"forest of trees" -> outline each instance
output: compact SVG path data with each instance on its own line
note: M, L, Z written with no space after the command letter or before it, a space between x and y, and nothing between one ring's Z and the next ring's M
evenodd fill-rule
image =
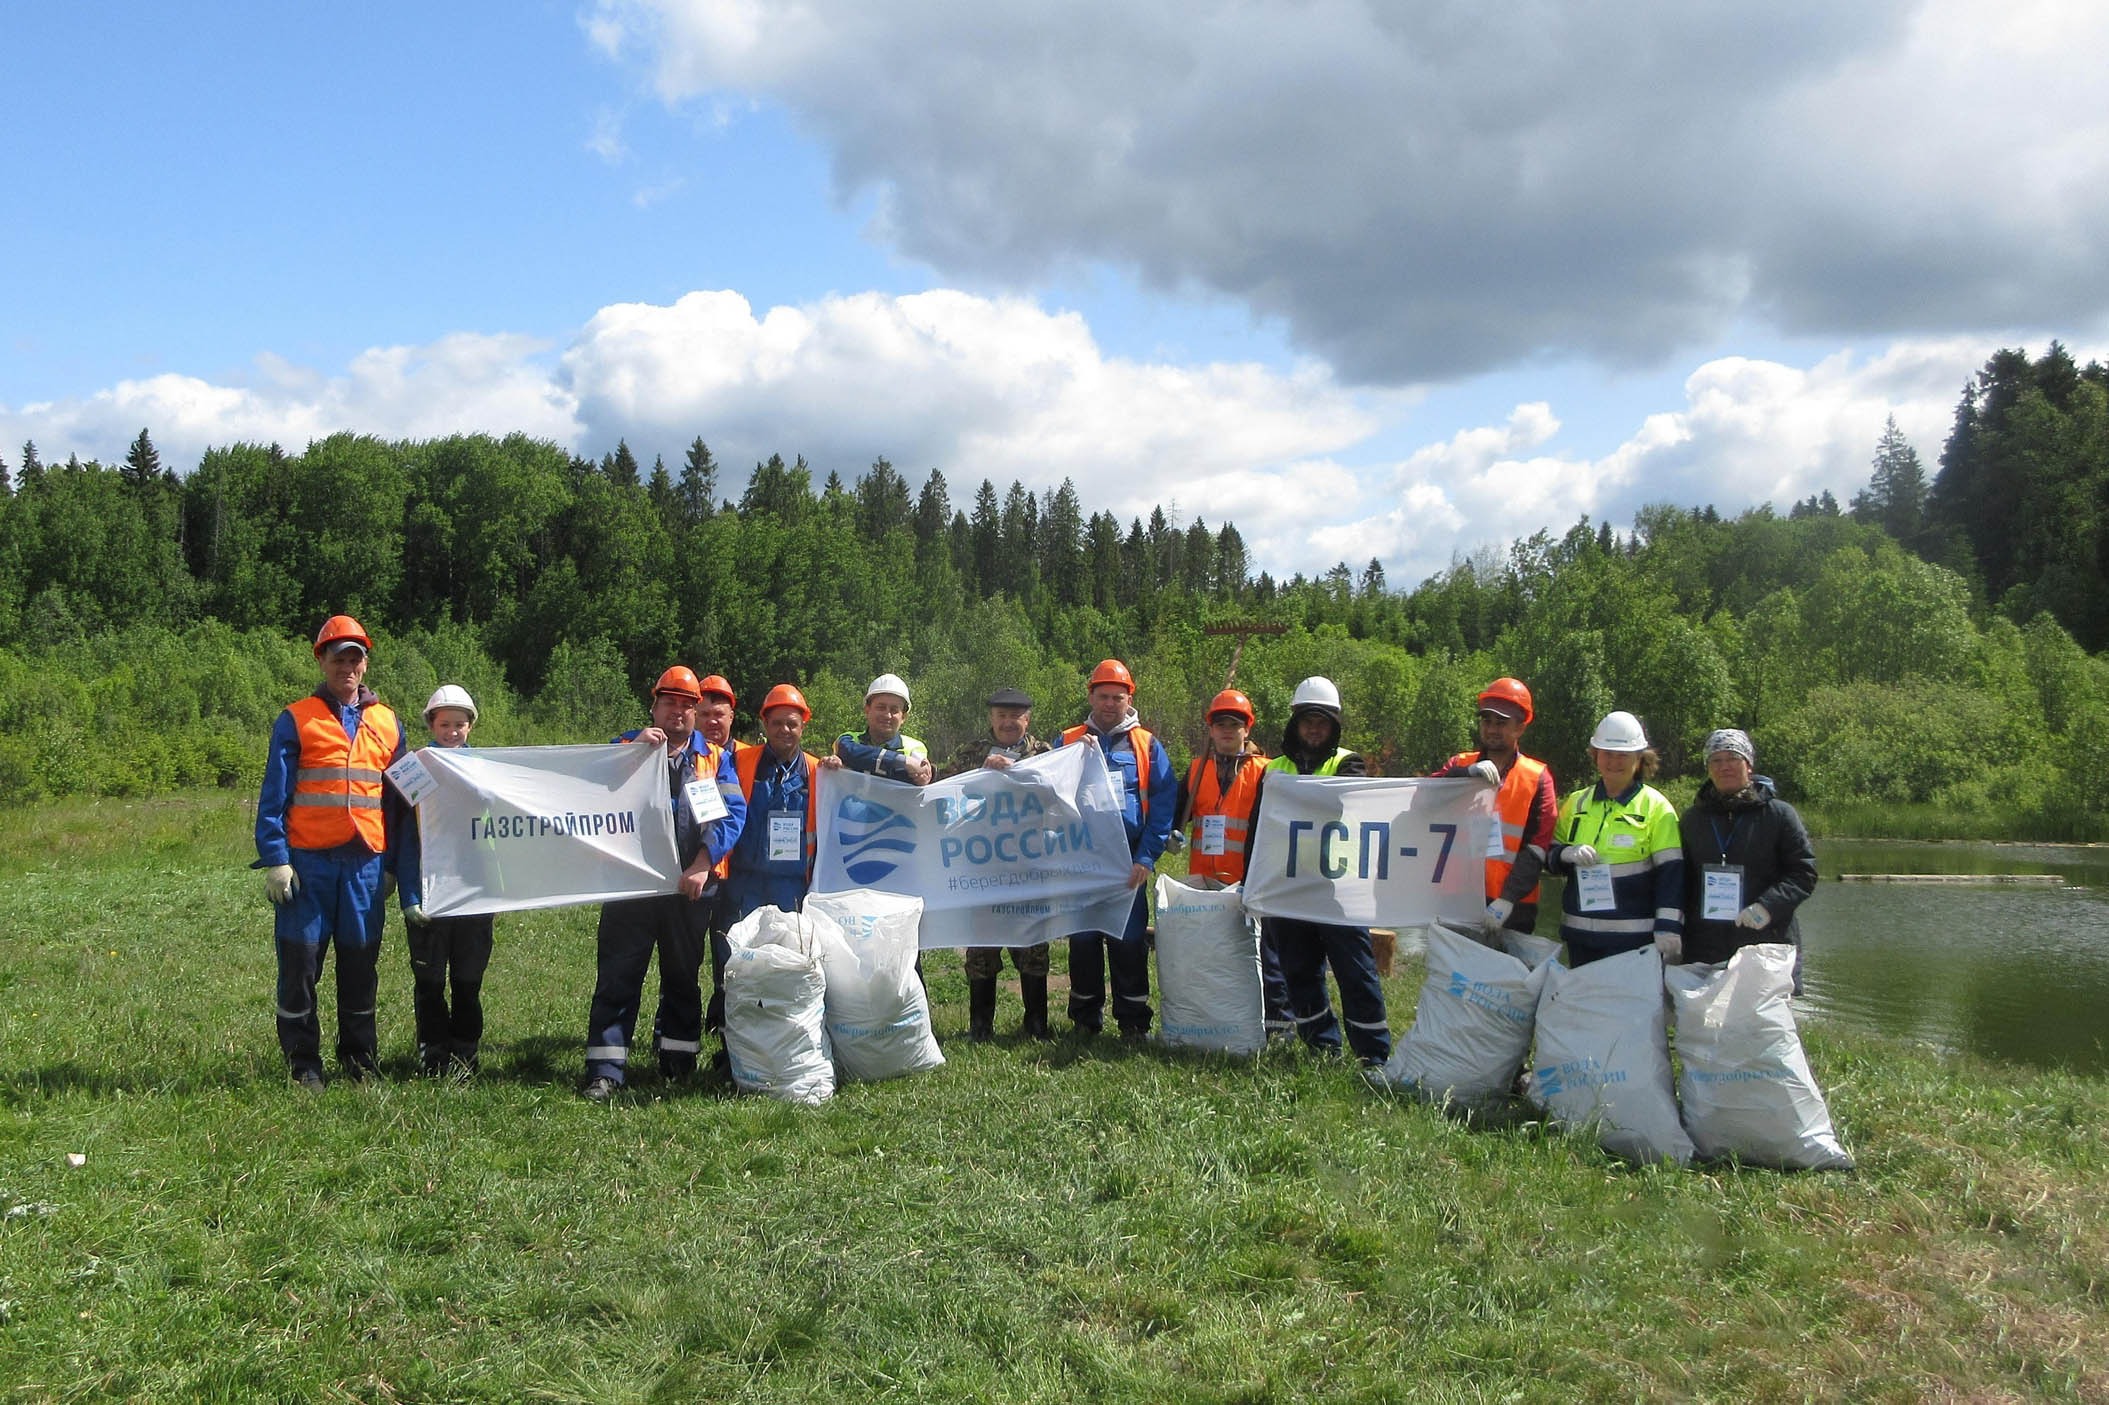
M1933 476L1892 422L1875 448L1868 486L1842 508L1830 494L1725 519L1711 507L1652 505L1624 536L1589 520L1464 558L1411 589L1392 589L1378 560L1280 580L1252 571L1238 528L1158 510L1124 525L1073 490L954 486L933 470L917 486L882 458L850 482L774 455L734 484L698 436L679 466L642 468L625 443L596 462L520 435L397 442L338 434L290 455L277 445L216 447L178 476L142 430L120 465L43 463L33 443L0 467L0 799L253 782L271 715L314 682L305 640L328 613L356 614L378 641L371 682L411 710L439 680L467 683L485 707L480 743L580 740L636 723L644 683L673 659L727 675L747 700L787 678L807 687L822 731L851 725L867 678L901 671L918 694L910 730L943 747L980 725L980 698L999 681L1035 691L1047 730L1082 710L1082 676L1100 656L1122 655L1139 675L1138 706L1178 754L1202 742L1199 708L1223 680L1233 642L1207 626L1258 621L1286 627L1247 643L1237 679L1256 699L1270 749L1297 678L1330 673L1347 695L1348 739L1393 774L1424 770L1467 741L1476 688L1501 672L1528 679L1540 703L1528 748L1579 779L1590 725L1614 705L1643 715L1672 775L1697 769L1690 749L1715 725L1745 725L1786 791L1817 804L1929 804L2027 816L2043 833L2099 833L2109 802L2063 764L2109 746L2109 515L2109 367L2077 365L2056 343L2040 358L2003 350L1967 386Z

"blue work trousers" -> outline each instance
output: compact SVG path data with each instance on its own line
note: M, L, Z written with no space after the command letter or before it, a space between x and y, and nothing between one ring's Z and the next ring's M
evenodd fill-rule
M644 980L655 948L659 955L660 1000L653 1023L653 1041L662 1074L674 1078L693 1072L701 1046L703 1019L700 972L707 944L713 897L691 901L677 893L603 904L597 932L597 981L590 1008L585 1064L587 1079L605 1077L623 1083L639 1015Z
M1302 1041L1323 1051L1338 1052L1342 1041L1340 1022L1334 1015L1325 983L1325 969L1329 964L1339 986L1348 1046L1363 1061L1382 1062L1390 1056L1391 1040L1384 998L1374 958L1370 933L1366 928L1283 918L1266 918L1263 927L1271 932L1288 992L1290 1014Z
M317 992L325 957L332 944L336 947L337 1058L340 1068L356 1076L375 1069L377 1050L376 1018L377 962L385 913L380 894L384 860L360 846L348 845L330 850L291 849L289 859L299 884L288 902L275 908L275 940L278 962L276 1031L288 1065L293 1074L322 1071L320 1023L317 1008Z
M1097 1032L1103 1027L1106 987L1106 966L1111 965L1114 1017L1122 1033L1147 1033L1154 1013L1149 1001L1149 957L1146 936L1147 908L1146 885L1137 888L1122 938L1112 939L1095 932L1070 936L1068 1017L1079 1029Z

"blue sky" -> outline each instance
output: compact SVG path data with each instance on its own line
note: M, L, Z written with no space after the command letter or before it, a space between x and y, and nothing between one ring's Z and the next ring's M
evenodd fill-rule
M672 460L700 433L739 482L754 458L779 450L851 476L882 453L912 476L942 467L962 505L981 476L1045 487L1073 477L1088 505L1234 519L1278 573L1378 558L1405 584L1472 550L1589 515L1621 523L1646 501L1713 502L1725 510L1859 487L1885 416L1894 414L1931 466L1964 379L2001 344L2102 354L2109 268L2109 21L2095 5L2022 1L1989 15L1958 1L1579 7L1262 0L1151 10L1090 0L1021 0L1000 10L734 0L578 0L577 4L9 6L0 19L11 79L0 150L0 454L115 458L143 424L180 472L210 443L522 429L597 455L620 438Z

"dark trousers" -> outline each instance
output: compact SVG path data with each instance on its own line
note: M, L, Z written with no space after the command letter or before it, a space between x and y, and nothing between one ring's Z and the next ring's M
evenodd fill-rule
M438 1071L450 1058L473 1067L484 1027L480 990L494 946L493 917L487 915L435 919L424 925L406 924L406 937L411 962L416 1033L421 1062L428 1071Z
M1296 1029L1291 1013L1288 984L1283 974L1281 960L1272 937L1273 921L1262 920L1259 948L1265 1029L1269 1038L1286 1037Z
M643 983L655 948L659 954L660 999L653 1023L654 1046L662 1073L675 1077L694 1071L701 1046L704 1016L699 976L707 943L712 899L690 901L678 893L609 903L602 906L597 935L597 981L591 1004L585 1061L587 1078L607 1077L622 1084L640 1012Z
M278 971L276 1004L278 1041L293 1074L322 1071L317 991L325 957L333 943L336 949L337 1059L341 1067L356 1074L371 1071L376 1065L377 964L385 910L380 898L383 864L381 857L350 845L326 851L292 849L289 859L299 883L290 901L276 908L274 921Z
M1124 1032L1144 1033L1149 1029L1153 1013L1149 1000L1149 962L1146 938L1147 912L1146 889L1138 886L1122 938L1112 940L1097 932L1070 936L1070 990L1067 1015L1078 1028L1096 1031L1103 1027L1107 964L1111 966L1114 1016L1119 1028Z
M1299 1037L1315 1048L1337 1052L1341 1046L1341 1027L1333 1012L1325 983L1325 969L1330 965L1340 989L1348 1045L1361 1059L1381 1061L1389 1057L1391 1040L1383 994L1374 959L1369 931L1365 928L1268 917L1263 926L1272 932L1289 996L1289 1006Z

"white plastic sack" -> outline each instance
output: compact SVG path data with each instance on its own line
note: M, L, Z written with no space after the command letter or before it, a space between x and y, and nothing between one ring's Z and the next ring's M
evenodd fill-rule
M1763 944L1740 948L1725 965L1674 966L1666 971L1682 1071L1678 1083L1685 1127L1700 1154L1789 1169L1851 1169L1855 1163L1836 1137L1828 1110L1802 1049L1791 1005L1795 949L1789 944Z
M833 1096L836 1081L823 1018L824 979L820 962L818 933L829 919L763 907L736 924L727 935L730 948L726 969L725 1042L734 1079L739 1089L815 1106Z
M1265 1044L1264 1006L1257 935L1245 915L1239 886L1201 890L1160 875L1156 881L1157 962L1162 1005L1161 1036L1163 1043L1244 1055L1257 1054Z
M825 979L825 1019L835 1062L845 1079L880 1080L941 1067L945 1062L934 1034L925 991L915 971L922 899L867 889L808 895L804 911L826 919L820 926L820 953Z
M1536 1050L1527 1084L1530 1101L1555 1120L1572 1127L1594 1126L1601 1146L1610 1153L1638 1162L1690 1161L1694 1149L1679 1120L1668 1055L1663 970L1660 956L1651 946L1571 969L1557 962L1546 965L1546 983L1537 1008Z
M1435 1100L1475 1104L1489 1102L1509 1092L1529 1053L1537 1006L1557 944L1522 933L1505 934L1516 954L1492 949L1473 933L1440 923L1425 927L1426 975L1411 1028L1401 1039L1376 1081L1417 1091Z

